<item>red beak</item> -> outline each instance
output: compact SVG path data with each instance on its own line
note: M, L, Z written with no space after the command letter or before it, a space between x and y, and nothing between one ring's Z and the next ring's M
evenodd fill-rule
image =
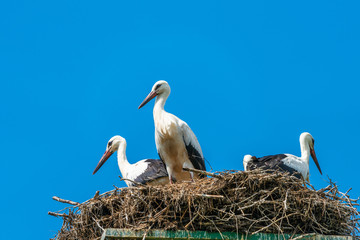
M322 172L316 156L315 151L314 149L311 149L310 152L313 159L318 169L322 176Z
M93 173L94 175L101 167L108 159L113 153L114 152L112 152L108 150L106 151L105 152L100 160L97 165Z
M145 105L152 99L157 96L157 93L155 91L151 91L148 95L140 105L138 108L139 109L143 107Z

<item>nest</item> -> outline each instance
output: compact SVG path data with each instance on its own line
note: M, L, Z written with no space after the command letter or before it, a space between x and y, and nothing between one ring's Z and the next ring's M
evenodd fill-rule
M94 198L80 204L69 201L61 200L76 205L51 214L63 218L63 226L54 239L100 239L104 228L123 228L137 230L148 230L152 229L221 232L227 231L247 234L262 233L277 233L304 234L315 233L327 235L348 235L356 237L359 233L359 213L356 208L358 199L350 199L348 192L344 193L339 192L336 184L330 181L330 186L317 191L309 184L285 173L275 172L270 174L258 170L249 172L233 172L229 171L210 174L212 177L202 179L192 183L185 183L163 186L142 186L122 188L117 188L101 195L96 194Z

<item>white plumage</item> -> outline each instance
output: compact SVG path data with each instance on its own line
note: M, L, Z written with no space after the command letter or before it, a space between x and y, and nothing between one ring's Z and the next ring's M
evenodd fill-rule
M165 81L162 80L155 83L152 90L139 107L139 109L156 96L156 99L153 111L153 114L155 126L155 140L158 153L160 157L164 162L169 175L169 179L171 183L175 180L179 181L191 178L192 180L194 175L183 171L182 168L185 167L193 168L202 170L206 170L203 154L199 143L195 135L187 124L176 116L165 111L164 108L165 103L170 93L170 85Z
M257 168L270 169L277 169L289 172L293 174L298 177L302 176L305 180L309 181L309 159L311 155L321 174L322 174L321 169L317 160L314 148L314 140L310 133L305 132L300 135L301 158L290 154L283 154L271 155L260 158L255 157L250 155L245 155L243 161L245 171L252 170Z
M109 141L105 152L94 171L93 174L95 174L113 153L117 150L118 165L123 178L131 180L135 182L143 184L162 185L168 183L168 176L166 171L165 166L161 160L149 159L145 159L138 162L134 164L130 164L127 159L126 154L126 140L120 136L113 136ZM132 186L136 185L133 182L125 180L125 181L128 186Z
M309 159L306 161L305 161L300 157L290 154L285 154L286 156L287 157L283 159L282 162L284 164L290 168L294 169L302 175L304 179L309 179Z

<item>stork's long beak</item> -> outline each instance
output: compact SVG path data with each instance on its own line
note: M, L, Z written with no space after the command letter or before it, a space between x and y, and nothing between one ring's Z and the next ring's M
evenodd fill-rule
M313 159L318 169L322 176L322 172L316 156L315 151L314 149L310 149L310 152Z
M108 158L114 153L109 150L106 150L102 157L98 163L93 173L94 175L101 167L108 159Z
M146 104L152 99L157 96L157 93L155 91L151 91L148 95L140 105L138 108L139 109L141 108Z

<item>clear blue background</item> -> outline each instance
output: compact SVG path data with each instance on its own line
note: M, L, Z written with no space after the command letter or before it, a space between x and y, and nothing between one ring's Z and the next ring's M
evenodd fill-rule
M92 172L103 153L109 138L118 134L126 138L128 143L127 154L131 163L144 158L156 158L152 112L153 101L140 110L136 109L158 79L168 80L172 91L165 108L187 122L198 137L204 153L214 170L233 169L242 170L242 159L245 153L260 156L278 153L300 154L298 138L302 131L309 131L316 140L316 151L324 176L320 175L311 161L311 182L317 189L326 186L327 175L337 182L343 192L352 187L352 197L360 196L359 167L360 102L359 98L360 34L359 1L251 1L247 3L212 1L3 1L0 5L0 95L1 157L0 238L5 239L23 234L29 239L44 239L53 237L62 224L61 220L47 215L47 211L55 211L67 206L50 199L54 195L77 201L83 201L93 196L96 190L103 192L112 189L113 184L123 188L124 183L119 181L119 173L115 155L93 177Z

